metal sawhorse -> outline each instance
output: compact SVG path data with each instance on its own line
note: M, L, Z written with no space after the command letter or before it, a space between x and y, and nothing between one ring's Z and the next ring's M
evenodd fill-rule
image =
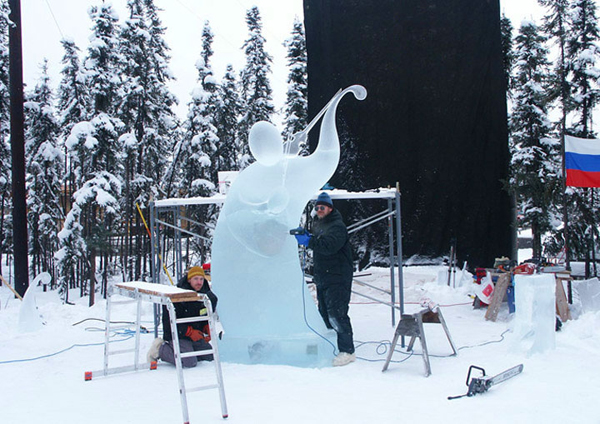
M425 335L423 327L423 323L441 323L453 351L453 356L458 354L458 352L451 337L441 311L438 305L433 304L415 314L403 314L396 328L394 337L385 363L383 367L382 372L387 370L399 338L401 336L409 336L411 337L407 350L411 351L417 336L421 343L422 349L422 353L425 369L425 377L431 376L431 369Z
M210 301L205 295L191 290L185 290L177 287L145 282L128 282L114 285L109 288L107 297L105 331L104 358L104 367L101 371L85 372L85 381L90 380L94 377L103 377L113 374L124 372L156 369L157 362L139 363L141 316L141 302L146 301L166 306L169 314L174 352L184 424L189 424L189 415L187 403L187 392L216 388L219 389L222 416L227 419L228 415L215 327L214 315ZM111 305L121 303L129 303L133 301L112 301L112 295L117 294L134 299L137 304L135 345L134 349L127 349L110 351L109 346ZM183 375L182 358L209 354L213 354L217 382L215 384L186 389ZM211 344L213 349L183 353L180 352L179 338L177 330L177 323L188 323L207 320L211 334L214 338ZM177 319L175 313L174 302L206 301L208 315L204 316ZM134 352L134 365L108 368L108 360L110 355L122 354Z

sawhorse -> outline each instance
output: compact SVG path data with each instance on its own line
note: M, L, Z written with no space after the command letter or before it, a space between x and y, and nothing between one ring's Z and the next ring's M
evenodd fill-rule
M453 356L457 354L457 350L451 337L439 306L435 306L426 308L415 314L403 314L396 328L394 337L389 350L386 361L383 367L382 372L387 370L400 336L409 336L411 337L407 350L411 351L414 345L417 336L421 343L422 349L422 353L425 369L425 377L431 376L431 369L425 335L423 327L423 323L441 323L453 351Z
M125 372L156 369L157 362L145 363L139 363L141 316L141 302L146 301L166 306L169 313L174 354L179 386L181 405L184 424L189 424L189 415L187 403L187 392L216 388L219 389L222 416L227 419L228 415L217 341L215 336L211 345L213 349L184 353L180 352L179 338L176 324L203 321L208 322L211 335L216 336L214 317L210 300L204 295L191 290L186 290L176 287L158 284L142 282L128 282L114 285L109 288L107 295L105 329L104 360L104 367L101 371L85 372L85 380L89 381L94 377L103 377L113 374ZM112 301L112 295L117 294L134 299L137 303L135 348L115 351L110 351L109 346L111 305L119 303L128 303L132 301ZM186 389L183 374L181 358L212 354L215 368L217 384ZM174 303L191 301L202 301L207 307L208 315L189 318L176 319ZM134 365L108 368L109 355L134 352Z

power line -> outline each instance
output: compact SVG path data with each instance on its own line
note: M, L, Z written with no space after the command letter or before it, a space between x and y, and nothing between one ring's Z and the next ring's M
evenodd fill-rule
M64 36L60 27L55 16L48 0L45 0L45 1L47 5L54 22L61 36L61 39L64 39Z

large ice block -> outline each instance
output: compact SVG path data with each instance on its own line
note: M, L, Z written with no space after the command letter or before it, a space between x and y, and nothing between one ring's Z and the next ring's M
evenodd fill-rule
M519 345L519 350L525 350L528 354L539 353L555 347L556 306L555 290L556 286L554 274L538 274L536 275L515 275L515 304L514 329L515 339Z
M213 289L219 297L218 312L225 330L225 335L219 346L221 358L225 361L241 363L282 364L301 366L328 366L333 356L335 341L334 333L327 330L303 279L296 240L288 231L298 226L305 205L332 176L339 162L340 148L335 122L337 104L345 94L351 92L359 99L366 98L366 90L360 86L352 86L334 96L325 113L321 126L318 146L310 156L303 157L285 151L279 131L271 123L259 122L253 126L249 135L250 150L256 160L239 174L229 189L225 203L219 217L212 246L212 273ZM309 325L316 330L319 335L310 330Z

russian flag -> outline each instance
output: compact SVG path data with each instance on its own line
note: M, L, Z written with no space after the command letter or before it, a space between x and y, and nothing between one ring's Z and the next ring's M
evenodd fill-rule
M566 183L567 186L583 187L600 187L600 140L596 139L585 139L569 136L565 136L565 163L567 176Z

